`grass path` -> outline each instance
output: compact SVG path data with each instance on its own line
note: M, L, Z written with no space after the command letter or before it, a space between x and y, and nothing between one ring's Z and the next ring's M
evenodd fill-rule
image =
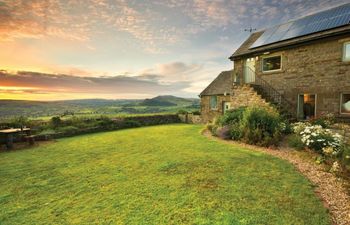
M55 143L26 150L0 153L0 224L157 224L302 224L315 225L330 224L330 219L326 209L315 195L311 183L294 169L291 164L260 152L253 152L244 148L208 139L200 134L201 126L185 125L166 125L94 134L62 139Z

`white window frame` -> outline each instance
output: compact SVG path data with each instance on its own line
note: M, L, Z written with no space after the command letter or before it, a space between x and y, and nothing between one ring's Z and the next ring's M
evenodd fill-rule
M350 41L348 42L343 43L343 58L342 56L343 62L350 62L350 51L349 54L348 58L346 58L346 46L349 45L350 45Z
M264 73L268 73L273 72L282 71L283 59L282 54L276 54L274 55L263 56L262 58L261 65L261 71ZM277 57L278 56L279 56L281 60L281 64L279 69L271 70L264 70L264 61L265 59Z
M210 96L209 102L209 106L210 110L218 110L218 96L217 95L214 95ZM211 101L212 97L216 97L216 104L215 108L212 108L212 106Z
M340 111L339 111L341 115L350 115L350 113L342 112L342 107L343 99L343 95L348 94L350 94L350 93L346 92L342 93L340 93Z

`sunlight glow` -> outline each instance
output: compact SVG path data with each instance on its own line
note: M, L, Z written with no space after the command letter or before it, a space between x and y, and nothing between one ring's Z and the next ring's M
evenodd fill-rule
M0 86L0 90L13 91L29 90L36 90L39 88L33 87L27 87L11 86Z

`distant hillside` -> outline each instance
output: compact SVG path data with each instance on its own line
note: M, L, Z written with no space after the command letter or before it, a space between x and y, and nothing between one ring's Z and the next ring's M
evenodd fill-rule
M42 101L8 100L0 100L0 119L4 119L17 116L34 117L50 117L60 115L88 115L95 114L93 115L120 114L132 114L176 112L181 109L190 110L199 110L199 99L193 99L181 98L173 96L159 96L151 99L119 99L115 100L97 99L70 100L60 101L52 101L48 102Z
M154 98L150 99L146 99L139 105L150 106L182 106L199 105L199 99L194 99L182 98L174 96L169 95L166 95L162 96L158 96Z

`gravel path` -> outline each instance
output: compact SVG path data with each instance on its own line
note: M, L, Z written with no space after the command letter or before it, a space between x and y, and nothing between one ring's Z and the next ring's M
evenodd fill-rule
M203 134L209 138L215 139L227 143L237 145L256 151L264 152L287 161L291 163L306 177L316 186L315 190L316 194L320 197L324 204L329 210L332 218L333 224L338 225L350 225L350 201L349 190L345 189L344 181L333 174L325 171L323 166L318 165L304 157L297 151L289 149L276 149L264 148L246 144L241 143L229 140L223 140L213 136L206 130Z

